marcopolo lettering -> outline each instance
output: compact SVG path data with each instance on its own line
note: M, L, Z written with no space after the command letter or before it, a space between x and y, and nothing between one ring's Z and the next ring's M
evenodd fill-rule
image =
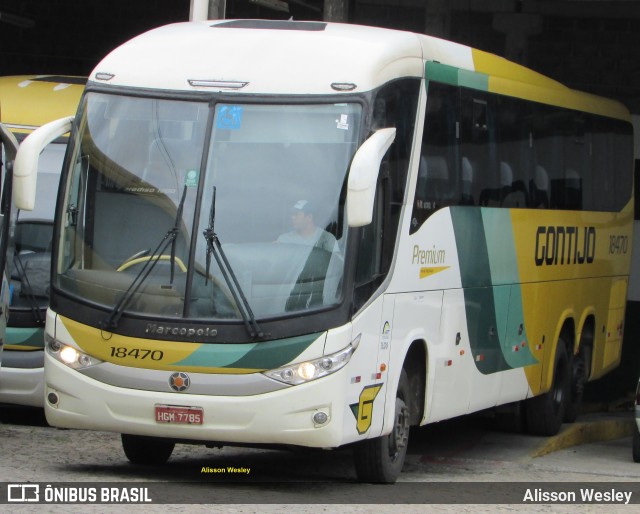
M149 334L192 338L193 337L216 337L218 333L216 329L208 327L189 327L166 325L160 325L153 323L148 323L145 332Z
M558 226L539 226L536 233L535 260L536 266L551 265L580 264L588 264L593 262L595 258L596 240L596 227Z

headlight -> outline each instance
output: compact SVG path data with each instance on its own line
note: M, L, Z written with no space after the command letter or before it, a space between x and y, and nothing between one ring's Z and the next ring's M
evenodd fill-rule
M296 385L311 381L331 374L339 370L347 364L356 348L359 338L340 351L317 359L289 365L284 367L263 372L264 375L276 380L287 384Z
M65 345L45 334L46 348L47 353L60 362L74 369L80 370L104 362L82 352L71 346Z

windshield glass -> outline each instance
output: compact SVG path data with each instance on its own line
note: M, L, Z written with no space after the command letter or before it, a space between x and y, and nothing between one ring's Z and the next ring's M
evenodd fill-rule
M361 104L216 104L89 93L86 99L67 180L55 282L60 289L112 310L111 322L125 312L170 318L242 320L247 312L259 319L331 306L340 302L347 229L343 213L345 176L358 142Z

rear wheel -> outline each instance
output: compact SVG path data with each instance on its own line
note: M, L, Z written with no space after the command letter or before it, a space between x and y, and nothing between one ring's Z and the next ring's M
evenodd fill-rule
M589 346L584 346L578 354L573 356L570 360L571 377L570 392L570 396L567 402L563 421L571 423L575 421L578 415L589 373L589 367L591 360L591 350Z
M410 408L410 399L409 381L405 370L403 368L396 395L395 406L394 425L390 434L357 443L354 448L354 460L357 477L360 481L376 483L394 483L401 473L405 459L408 445L411 415Z
M162 465L166 463L170 457L175 446L173 442L158 438L140 436L125 434L121 435L123 449L125 454L129 461L135 464L146 465Z
M565 342L561 338L558 342L555 355L553 380L550 391L526 401L526 415L527 431L533 435L548 436L557 434L563 422L566 407L570 394L570 382L571 378L567 353Z

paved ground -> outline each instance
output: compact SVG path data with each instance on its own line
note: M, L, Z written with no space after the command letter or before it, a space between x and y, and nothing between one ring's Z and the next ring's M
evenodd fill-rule
M509 483L545 486L559 482L576 484L610 482L618 487L626 482L640 488L640 466L631 461L631 442L632 416L629 410L593 413L582 417L578 423L564 426L560 434L552 438L540 438L491 430L484 419L471 417L445 422L414 431L405 468L399 486L375 486L356 484L349 452L289 452L239 448L208 449L202 446L178 445L167 467L150 469L128 464L122 452L118 435L108 433L61 430L46 426L39 411L3 408L0 412L0 481L78 484L93 481L104 483L114 482L141 485L194 481L199 482L170 491L174 502L209 495L209 503L244 501L244 504L172 505L171 512L338 512L425 512L425 505L400 504L406 500L424 502L425 494L445 495L446 501L459 501L465 504L429 504L429 512L602 512L602 505L570 505L502 504ZM167 505L84 506L76 512L164 512ZM71 505L11 506L12 512L69 512ZM226 475L202 472L204 468L217 469L230 467L250 468L250 473ZM636 503L632 506L606 505L606 511L635 512L640 510ZM497 504L466 504L488 500Z

